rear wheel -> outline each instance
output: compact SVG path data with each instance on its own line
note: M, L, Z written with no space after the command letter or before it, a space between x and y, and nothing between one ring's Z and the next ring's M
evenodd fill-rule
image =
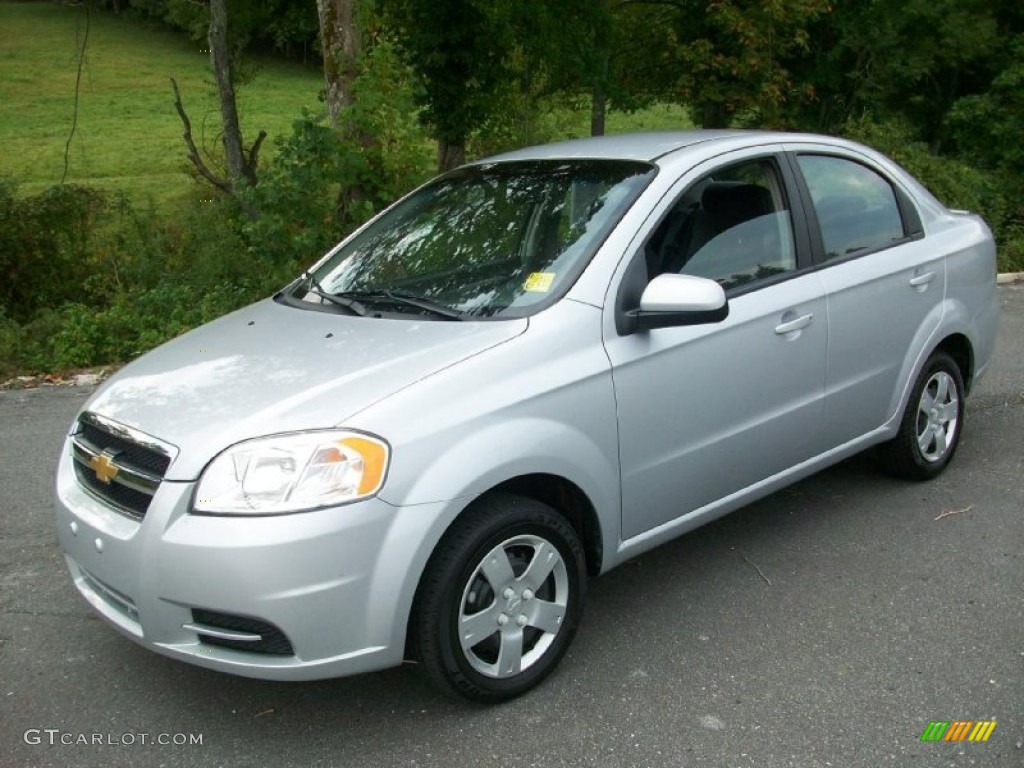
M447 690L480 702L496 702L516 697L539 683L556 665L572 640L581 614L585 590L586 569L582 545L573 527L553 509L535 500L514 496L497 495L480 499L442 540L430 562L417 594L412 623L417 652L427 672Z
M927 361L916 382L896 438L880 447L879 454L885 469L900 477L925 481L936 476L950 463L958 445L964 417L964 390L961 372L955 361L945 352L935 352Z

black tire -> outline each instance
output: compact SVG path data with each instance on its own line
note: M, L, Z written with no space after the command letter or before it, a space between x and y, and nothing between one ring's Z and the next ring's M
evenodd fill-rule
M582 614L586 588L585 555L578 535L566 519L545 504L532 499L509 495L490 495L475 502L444 536L431 558L417 592L410 625L417 655L428 674L448 692L479 702L495 703L517 697L542 681L557 664L571 642ZM460 625L473 632L473 645L465 649L460 638ZM478 617L474 625L464 623L465 617ZM518 651L519 667L514 664Z
M965 399L962 375L958 364L945 352L937 351L927 360L913 388L896 437L879 447L879 458L884 470L898 477L914 480L929 480L939 475L951 461L959 443L965 412Z

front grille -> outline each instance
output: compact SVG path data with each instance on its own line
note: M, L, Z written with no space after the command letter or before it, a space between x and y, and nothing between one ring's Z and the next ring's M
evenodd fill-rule
M82 438L97 448L99 453L105 450L117 451L119 460L129 465L161 477L165 474L170 462L170 456L111 433L87 421L82 421L80 425L80 434Z
M201 643L256 653L293 656L294 652L291 643L283 632L277 627L262 620L201 609L192 608L193 623L188 628L196 631ZM258 636L260 639L238 639L219 637L212 633L208 634L203 632L204 627L213 630L224 630L228 633L240 633Z
M76 476L81 486L115 510L138 521L145 516L152 498L173 458L173 448L129 428L87 412L80 416L78 427L71 440L71 453Z
M109 483L105 483L98 479L88 466L84 466L76 460L75 465L76 475L80 483L94 494L117 509L136 519L143 519L153 496L141 491L137 490L113 481Z

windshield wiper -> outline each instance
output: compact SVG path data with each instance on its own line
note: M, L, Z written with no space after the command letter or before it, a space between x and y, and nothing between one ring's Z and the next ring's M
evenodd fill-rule
M405 292L386 289L377 291L343 291L332 296L346 299L350 301L389 301L396 305L412 307L446 320L462 321L465 313L436 302L430 299Z
M406 292L387 289L381 293L396 302L421 309L437 316L452 320L463 320L465 314L460 311L436 302L430 299Z
M333 294L326 292L311 272L307 271L302 277L309 282L309 286L308 291L327 301L344 308L359 316L367 316L370 312L363 304L351 297L343 294Z

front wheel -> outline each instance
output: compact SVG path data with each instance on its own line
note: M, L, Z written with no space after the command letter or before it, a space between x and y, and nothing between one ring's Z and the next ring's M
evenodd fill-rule
M571 641L582 613L586 575L584 552L578 536L567 520L545 504L518 496L497 495L480 499L446 534L432 557L417 594L412 620L413 636L420 660L429 674L446 689L473 700L491 703L514 698L536 685L555 667Z
M917 380L901 422L898 434L893 440L880 446L880 456L886 469L899 477L917 480L926 480L935 477L948 465L957 448L964 418L964 385L959 367L949 355L943 352L935 352L927 361Z

